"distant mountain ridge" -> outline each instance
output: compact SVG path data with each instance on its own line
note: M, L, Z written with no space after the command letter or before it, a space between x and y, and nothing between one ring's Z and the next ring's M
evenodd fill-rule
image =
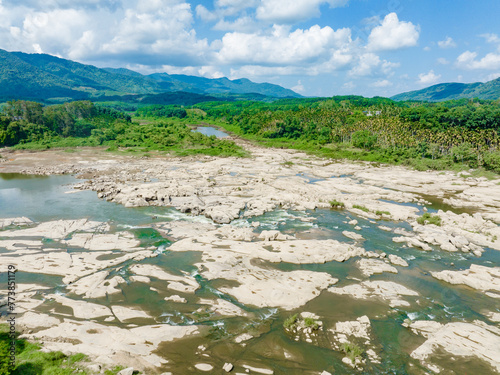
M500 78L498 78L484 83L480 82L466 84L462 83L444 83L435 85L419 90L398 94L390 98L396 101L412 100L421 101L441 101L466 98L473 99L471 98L488 99L495 100L500 99Z
M143 75L137 72L123 68L100 68L45 54L28 54L20 52L10 52L0 49L0 100L19 99L46 100L69 99L95 99L105 96L112 96L128 94L157 94L180 91L204 95L223 94L256 94L279 98L301 96L293 91L274 84L253 82L247 79L230 80L226 78L211 79L207 78L183 75L170 75L166 73L157 73L149 75Z

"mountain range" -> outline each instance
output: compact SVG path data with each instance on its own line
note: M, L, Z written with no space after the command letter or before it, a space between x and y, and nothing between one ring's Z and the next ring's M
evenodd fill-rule
M260 100L273 100L273 98L297 98L302 96L293 91L274 84L266 83L256 83L244 78L233 80L224 77L215 79L177 74L157 73L146 75L124 68L100 68L45 54L30 54L19 52L10 52L0 49L0 102L15 99L26 99L50 102L57 102L78 99L89 99L97 101L108 100L121 100L139 103L158 104L193 104L201 101L247 99ZM453 99L469 98L490 99L496 100L500 98L500 78L484 83L442 83L419 90L402 93L390 98L396 101L412 100L419 101L443 101Z
M498 78L484 83L480 82L467 84L463 83L446 83L438 84L419 90L398 94L390 98L396 101L412 100L421 101L433 101L431 102L466 98L470 99L475 98L496 100L500 99L500 78Z
M270 83L256 83L246 79L231 80L227 78L221 78L213 79L183 75L170 75L166 73L157 73L149 75L144 75L128 69L100 68L91 65L87 65L45 54L28 54L20 52L10 52L0 49L0 100L21 99L26 99L50 101L58 101L76 99L100 99L125 95L147 95L177 92L181 91L201 95L244 95L250 94L261 96L278 98L291 97L300 97L300 95L291 90Z

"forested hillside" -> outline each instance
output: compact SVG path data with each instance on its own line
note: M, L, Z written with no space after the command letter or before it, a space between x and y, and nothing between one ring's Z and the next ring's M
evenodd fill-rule
M167 92L171 94L186 97L186 93L174 94L179 91L201 95L206 94L223 94L228 95L255 94L273 97L300 97L297 93L277 85L264 83L260 84L245 80L230 80L226 78L214 79L181 75L155 74L148 76L126 69L102 69L91 65L87 65L45 54L28 54L20 52L9 52L0 49L0 102L15 99L33 100L49 102L61 102L69 100L96 99L106 97L129 95L128 100L142 101L144 95L153 95Z
M398 101L410 100L421 101L441 101L461 99L473 99L475 98L489 100L496 100L500 99L500 78L483 83L479 82L467 84L461 83L445 83L439 84L420 90L403 93L393 96L392 99Z

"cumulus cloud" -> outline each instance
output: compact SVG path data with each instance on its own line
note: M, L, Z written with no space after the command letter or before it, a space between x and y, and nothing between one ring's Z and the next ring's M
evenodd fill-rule
M298 93L302 93L306 90L305 89L301 81L302 80L298 80L297 85L292 87L291 89L296 92Z
M368 49L375 51L392 50L415 46L417 44L419 37L419 27L411 23L412 22L399 21L397 14L393 12L387 15L379 26L373 28L368 38Z
M369 52L370 53L364 53L358 56L357 63L349 72L349 76L355 76L360 77L364 76L381 75L391 75L393 69L399 66L399 64L390 62L386 60L382 60L379 56L373 53Z
M379 80L373 83L372 85L373 87L382 88L390 86L392 86L392 82L386 79L382 80Z
M296 0L292 1L286 0L262 0L260 5L256 8L256 15L258 19L276 23L289 24L320 16L320 6L324 4L328 4L332 7L337 7L346 5L349 0Z
M488 33L484 34L479 35L484 38L488 43L499 44L500 44L500 39L497 34L491 33Z
M442 41L438 41L438 46L443 49L452 48L456 47L457 46L453 39L451 37L447 37L446 39Z
M496 72L496 73L489 74L486 78L486 81L489 81L494 80L498 78L500 78L500 72Z
M438 58L437 61L439 64L443 65L447 65L451 62L449 61L445 58Z
M206 39L198 38L193 27L193 15L189 4L181 0L151 0L146 2L137 0L107 1L99 2L92 0L87 2L79 0L75 1L51 0L43 2L34 0L28 3L33 7L28 8L26 3L4 7L0 1L0 34L1 48L31 52L43 52L80 61L103 61L125 65L125 63L159 65L163 64L182 65L202 64L210 53L210 47Z
M500 69L500 54L493 53L489 53L482 58L478 60L477 58L478 54L476 52L466 51L458 57L456 61L456 65L460 68L471 70L481 69L488 70L495 70Z
M294 65L300 65L307 62L318 62L329 60L333 51L351 42L350 29L340 29L335 31L328 26L322 28L316 25L305 30L300 29L290 32L288 28L280 26L274 26L272 34L248 33L233 32L225 34L222 40L222 47L217 55L220 62L225 63L275 65L289 64Z
M422 73L418 75L419 79L417 82L421 85L431 85L437 82L441 77L441 75L436 75L433 70L431 70L427 73Z

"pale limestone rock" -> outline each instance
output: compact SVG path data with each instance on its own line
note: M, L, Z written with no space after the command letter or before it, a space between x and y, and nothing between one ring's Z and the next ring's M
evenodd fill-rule
M365 276L370 276L374 274L378 274L386 272L398 273L396 268L381 260L375 259L369 259L363 258L356 262L357 266Z
M172 296L163 298L166 301L170 301L180 303L187 303L187 300L184 298L177 295L172 295Z
M190 293L194 293L198 288L199 290L199 285L196 280L192 277L187 275L181 276L173 275L165 271L161 268L159 266L143 264L136 264L130 267L130 271L136 274L136 275L145 276L156 278L162 280L168 281L167 288L177 291L181 292Z
M61 320L55 317L43 314L27 311L20 317L16 318L16 323L27 328L32 329L38 328L42 327L47 328L59 325L61 322Z
M294 237L289 235L283 234L279 231L275 230L272 230L268 231L262 231L260 235L257 237L262 239L265 241L274 241L276 240L281 241L285 240L294 239Z
M115 305L114 304L111 308L113 313L120 322L123 322L127 320L139 318L144 318L151 319L152 317L147 313L142 310L135 309L123 306Z
M106 279L109 274L109 271L101 271L92 275L82 278L76 282L68 286L69 290L78 295L83 295L83 298L97 298L104 297L109 294L114 294L122 292L118 287L121 284L126 283L124 279L120 276L115 276L110 279Z
M352 284L341 288L339 287L329 287L327 291L337 294L350 296L357 299L363 299L378 298L389 302L390 307L403 306L409 306L411 305L400 297L405 296L418 296L418 293L399 284L388 281L365 281L359 284Z
M207 372L213 370L213 365L204 363L199 363L194 365L195 368L201 371Z
M411 323L410 327L413 331L426 337L427 341L416 349L411 354L412 357L421 361L424 365L428 365L427 360L438 348L447 352L455 356L474 356L489 363L495 371L500 371L500 329L496 327L487 325L484 322L476 321L472 323L458 322L454 322L446 324L440 324L436 322L418 321Z
M26 226L31 225L34 223L29 218L25 217L19 217L15 218L12 218L0 219L0 230L2 230L7 227L10 226Z
M170 326L165 324L155 325L149 325L133 328L123 328L105 325L89 321L76 321L66 318L63 322L49 328L41 330L35 333L25 334L21 338L33 339L38 338L43 340L45 349L51 351L61 351L66 354L83 353L87 354L97 362L112 365L119 363L137 368L146 368L157 367L167 363L164 359L153 353L158 347L161 342L170 341L197 333L197 326ZM33 321L27 326L37 326L38 322L42 317L38 315L33 317Z
M108 307L101 305L84 301L71 299L57 294L51 294L46 296L46 298L51 298L65 306L72 308L73 312L73 316L80 319L91 319L110 316L112 313Z
M244 310L237 306L223 299L219 298L216 300L205 299L201 299L197 302L200 304L208 305L210 306L209 310L217 313L222 316L249 316Z
M408 265L407 261L402 258L398 256L393 254L389 254L388 257L391 263L395 265L406 267L408 267Z
M343 231L342 233L344 236L357 241L361 241L364 240L363 236L357 233L348 231Z
M224 363L223 367L221 368L226 372L231 372L233 370L234 366L230 363Z
M133 367L129 367L129 368L124 369L119 372L118 375L133 375L134 371L134 368Z
M139 250L140 241L136 239L132 233L126 232L119 232L121 233L107 234L81 233L74 234L69 240L66 240L61 242L69 247L78 247L93 251L98 251L118 249L122 251L135 251Z
M461 271L454 271L446 270L438 272L431 272L431 275L436 278L452 284L462 284L481 291L487 291L500 292L500 267L489 267L472 264L469 269Z

